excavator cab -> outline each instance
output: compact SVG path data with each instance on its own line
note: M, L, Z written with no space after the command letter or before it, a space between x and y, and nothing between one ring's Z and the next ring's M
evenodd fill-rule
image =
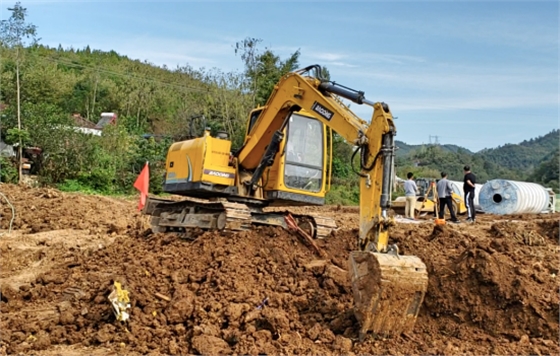
M327 167L329 163L330 156L327 151L327 131L325 125L313 117L303 112L291 114L285 129L285 136L280 146L277 158L271 167L264 172L264 194L272 206L287 205L324 205L327 189Z
M280 144L278 156L272 166L265 171L265 196L273 200L272 205L291 204L301 202L307 204L322 205L328 188L326 183L328 179L326 167L330 164L331 156L328 151L327 138L331 135L331 131L327 130L326 126L309 113L301 110L296 113L291 113L286 126L283 132L284 138ZM251 131L264 108L258 108L251 111L248 122L245 143L251 136Z

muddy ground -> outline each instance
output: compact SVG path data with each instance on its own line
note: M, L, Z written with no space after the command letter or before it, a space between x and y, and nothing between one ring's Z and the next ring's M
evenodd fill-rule
M318 244L328 257L319 257L296 236L280 229L268 227L241 233L202 233L193 241L181 239L171 234L147 234L147 219L137 212L136 201L63 193L49 189L25 189L10 185L0 185L0 191L6 195L16 210L12 233L7 233L11 215L11 208L0 199L0 281L1 287L0 354L79 355L140 354L392 354L558 354L559 312L559 215L492 216L480 214L476 225L459 224L436 227L428 220L418 223L398 223L391 234L401 253L419 256L428 267L429 286L414 332L391 339L369 337L359 343L357 322L353 316L351 288L346 274L348 254L356 244L358 213L357 208L340 206L297 208L301 212L320 212L336 219L340 229ZM132 309L129 323L125 326L116 321L107 298L116 279L130 291Z

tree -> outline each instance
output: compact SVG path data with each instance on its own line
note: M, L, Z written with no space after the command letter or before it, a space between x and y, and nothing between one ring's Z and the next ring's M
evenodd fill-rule
M22 140L23 134L21 126L20 73L20 66L22 49L26 44L31 45L36 44L38 40L36 36L36 26L25 22L25 18L27 13L27 9L22 7L20 2L17 2L13 8L8 8L12 13L11 17L7 20L0 21L0 40L3 46L10 48L15 48L16 58L16 80L17 102L17 115L19 142L18 151L19 155L18 172L18 181L21 182L22 170L22 164L23 144Z
M298 61L300 54L299 50L293 53L290 57L283 61L269 49L266 49L262 54L257 57L257 66L255 75L252 80L257 81L256 100L257 105L264 105L267 101L275 86L282 76L297 69L299 65Z
M327 81L331 79L330 77L330 73L327 67L321 65L322 79L327 80Z
M560 157L560 150L557 149L545 157L537 168L528 178L530 180L544 185L554 189L558 192L560 175L559 177L560 167L559 168Z
M263 40L249 37L235 44L235 53L240 55L245 65L245 75L247 79L247 85L253 96L253 102L255 106L265 104L275 85L283 75L298 68L299 62L300 51L298 50L292 54L284 61L270 49L265 47L264 51L261 53L256 46Z
M253 38L248 37L243 40L236 43L234 47L234 51L236 55L239 54L241 58L245 65L245 75L247 79L247 85L250 89L253 94L253 104L255 104L255 94L257 90L257 80L253 80L257 78L256 73L258 50L257 46L263 39Z

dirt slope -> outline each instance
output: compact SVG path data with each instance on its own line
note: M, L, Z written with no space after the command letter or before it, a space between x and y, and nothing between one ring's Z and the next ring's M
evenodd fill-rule
M146 220L136 212L136 202L0 185L18 212L12 233L1 236L0 282L2 286L0 332L0 348L5 353L77 354L187 354L263 354L349 354L354 353L411 354L558 354L558 220L559 216L536 215L508 217L481 216L479 224L436 227L428 222L417 224L398 224L392 235L402 253L417 255L426 263L429 273L429 288L414 333L391 340L368 338L363 344L357 341L357 324L352 314L352 296L345 269L348 253L354 248L357 232L357 210L347 207L324 207L307 209L334 217L342 228L325 240L317 241L329 258L321 259L295 236L277 228L261 228L254 231L234 234L210 232L200 234L195 241L182 240L170 234L145 235ZM107 299L114 280L124 283L131 294L132 308L131 319L127 327L116 323ZM10 215L8 206L1 204L0 228L7 229Z

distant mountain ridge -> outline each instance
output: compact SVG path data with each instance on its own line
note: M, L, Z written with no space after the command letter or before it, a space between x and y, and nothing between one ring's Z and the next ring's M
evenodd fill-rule
M487 148L474 152L464 147L452 144L437 144L443 151L447 151L455 153L460 152L475 155L510 169L525 169L534 168L538 163L542 161L560 147L560 129L555 129L545 135L523 141L515 144L510 143L494 148ZM395 143L397 147L397 157L404 157L427 146L432 146L435 144L419 144L411 145L396 139Z
M412 152L426 146L431 144L409 145L402 141L396 140L395 143L397 147L397 157L402 157L406 156ZM456 145L452 144L443 144L438 146L443 150L455 153L461 151L461 150L469 154L475 153L468 149L461 146Z
M556 129L542 136L526 140L518 144L507 144L496 148L486 149L479 151L475 155L479 156L485 160L499 165L512 170L520 170L525 171L534 169L557 149L559 148L560 142L560 130Z
M462 179L462 168L465 164L469 164L481 183L496 178L537 182L558 189L558 161L560 142L560 130L555 129L544 135L523 141L517 144L508 144L494 148L481 150L475 153L465 148L455 145L437 145L433 144L415 145L409 145L401 141L396 141L397 149L396 165L403 170L411 170L419 174L428 175L435 178L439 177L439 172L444 171L449 173L450 179Z

